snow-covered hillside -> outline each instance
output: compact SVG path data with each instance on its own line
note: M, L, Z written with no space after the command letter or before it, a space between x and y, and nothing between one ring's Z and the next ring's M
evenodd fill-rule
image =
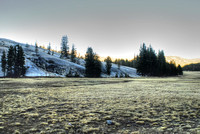
M84 77L85 73L85 66L84 68L85 61L82 59L78 59L77 57L77 63L70 62L70 60L68 59L60 59L60 54L58 53L54 53L54 55L51 55L47 54L47 50L40 48L38 48L38 54L35 53L35 46L30 45L16 42L11 40L5 39L0 38L0 59L4 50L7 52L10 45L14 46L18 44L22 46L24 50L26 60L25 61L25 65L27 69L25 76L31 76L29 77L40 76L52 76L65 77L69 72L70 70L73 75L79 75L80 77ZM120 69L116 64L112 64L111 72L110 76L106 74L105 62L102 62L102 77L115 77L116 75L121 76L129 75L131 77L137 77L139 76L136 74L136 70L137 69L124 66L120 66ZM3 76L3 72L1 70L1 65L0 67L0 76Z

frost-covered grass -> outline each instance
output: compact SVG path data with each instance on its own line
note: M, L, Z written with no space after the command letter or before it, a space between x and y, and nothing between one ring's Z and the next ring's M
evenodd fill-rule
M184 72L184 76L180 77L159 78L155 77L151 78L145 77L121 79L107 78L92 79L86 78L40 78L0 79L0 133L56 133L157 133L164 133L162 132L171 133L175 132L180 133L200 133L200 72ZM112 125L107 124L107 120L112 120Z

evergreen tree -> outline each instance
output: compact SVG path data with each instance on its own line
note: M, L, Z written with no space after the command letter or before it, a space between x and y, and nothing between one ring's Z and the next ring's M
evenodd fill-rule
M19 54L19 45L16 45L14 48L14 69L13 67L14 71L14 77L19 77L20 73L20 66L19 68L20 64L20 58L18 52Z
M98 56L94 53L92 48L90 46L87 50L85 57L85 63L86 61L85 66L86 70L85 74L86 72L86 77L100 77L101 73L101 63Z
M48 49L48 53L46 53L50 55L51 53L51 44L49 42Z
M118 69L120 69L121 63L121 61L119 60L117 60Z
M115 78L118 78L118 73L116 73L115 76Z
M38 53L38 45L36 41L35 46L35 52L37 56Z
M147 75L151 76L155 76L156 75L157 63L157 56L154 50L151 46L151 44L147 50L147 62L146 60L147 64Z
M63 36L62 38L61 45L61 56L59 57L63 58L66 57L64 58L68 58L69 52L68 41L68 37L67 36Z
M86 77L92 77L94 72L93 70L94 66L94 55L93 50L90 46L87 50L85 57L85 63L86 61L85 66L86 70L85 74L86 72Z
M17 45L14 47L14 56L15 54L14 63L14 77L18 77L23 76L25 75L25 71L26 71L24 64L25 66L25 59L23 50L21 46Z
M158 52L157 60L158 60L157 74L158 76L162 76L166 75L166 61L164 53L164 51L162 50Z
M94 60L94 66L95 64L94 69L94 77L100 77L101 75L102 70L101 69L101 61L99 60L99 56L96 54L95 53Z
M76 59L75 59L77 54L74 44L72 45L71 56L71 62L74 62L75 64Z
M10 46L8 51L7 58L7 76L12 77L13 75L14 61L14 57L15 57L14 53L14 49L13 46Z
M20 75L24 76L26 72L26 69L24 65L25 65L25 57L23 49L21 46L18 46L18 51L17 56L19 59L18 58L19 66L19 74L18 72L19 76L18 77L22 76Z
M6 54L4 50L3 53L3 54L1 58L1 61L2 65L1 63L2 71L3 73L4 71L4 78L6 75L6 67L7 63L6 58Z
M166 72L165 76L173 76L178 75L176 66L174 61L170 61L170 63L167 62L166 65Z
M137 73L141 74L142 76L147 75L147 66L148 68L147 63L147 49L145 43L143 43L143 44L140 48L140 52L138 58L137 59L137 63L136 70L137 68Z
M177 68L178 74L179 75L183 75L183 71L181 66L179 64Z
M111 72L112 62L111 58L109 56L105 59L106 65L106 70L108 75L110 75Z

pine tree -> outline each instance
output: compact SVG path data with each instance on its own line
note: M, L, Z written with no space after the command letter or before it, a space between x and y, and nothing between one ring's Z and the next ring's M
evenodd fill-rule
M86 71L85 70L86 76L87 77L100 77L101 73L101 63L98 56L94 53L92 48L90 46L87 50L85 57L85 63L86 61L85 65Z
M25 75L25 71L26 71L24 64L25 64L25 59L23 50L21 46L17 45L14 47L14 58L15 56L14 61L14 69L13 67L14 71L14 77L18 77L23 76Z
M150 45L148 49L147 50L147 61L146 62L147 66L146 71L147 69L147 75L150 76L155 76L156 75L157 63L157 56L154 50L151 45Z
M24 65L25 65L25 57L23 49L21 46L18 46L18 55L16 56L20 59L18 60L19 62L19 76L18 77L22 76L20 75L24 76L26 72L26 69Z
M37 56L38 53L38 45L36 41L35 46L35 52Z
M111 72L112 62L111 58L109 56L105 59L106 65L106 70L108 75L110 75Z
M96 54L95 53L94 60L94 66L95 64L94 71L94 77L100 77L101 75L102 70L101 69L101 61L99 60L99 56Z
M183 75L183 71L181 66L179 64L177 68L178 74L179 75Z
M62 38L61 45L61 56L59 57L63 58L66 57L64 58L68 58L69 52L69 48L67 44L68 44L68 37L67 36L63 36Z
M115 78L118 78L118 71L115 75Z
M46 53L50 55L51 53L51 44L49 42L48 49L48 53Z
M162 50L158 52L157 60L158 60L157 74L158 76L162 76L166 75L166 61L164 53L164 51Z
M19 50L19 45L16 45L14 48L14 69L13 67L14 71L14 77L19 77L20 73L20 67L19 69L20 62L20 58L18 52L19 52L18 48Z
M14 50L13 46L10 46L8 51L7 58L7 75L8 77L12 77L13 75L14 62L14 58L15 54L14 56Z
M168 71L167 69L168 76L173 76L178 75L177 69L176 66L175 61L170 61L169 65L168 66Z
M85 57L85 63L86 61L85 66L86 70L85 74L86 72L86 77L92 77L94 72L93 73L94 63L94 55L93 50L90 46L87 50Z
M4 50L3 53L3 54L1 58L1 61L2 65L1 63L2 71L3 73L4 71L4 78L6 75L6 67L7 63L6 58L6 54Z
M75 59L77 54L74 44L72 45L71 56L71 62L75 62L76 60Z
M121 63L121 61L119 60L117 61L118 69L120 69Z
M137 73L143 75L141 76L147 75L147 49L145 43L143 43L143 44L140 48L140 52L138 57L137 58L137 63L136 70L137 68Z

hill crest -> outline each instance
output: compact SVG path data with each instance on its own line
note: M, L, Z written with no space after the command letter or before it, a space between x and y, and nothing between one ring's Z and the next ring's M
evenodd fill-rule
M52 55L47 54L47 50L42 48L38 48L38 54L35 53L35 46L27 44L19 43L11 40L5 39L0 38L0 60L1 58L2 52L5 51L7 52L10 45L16 46L17 44L21 45L24 51L25 57L25 65L27 69L25 76L30 76L34 77L41 76L54 76L65 77L71 70L71 72L74 77L74 74L78 74L78 76L83 77L85 76L85 61L84 59L76 58L77 62L74 63L69 60L71 59L61 59L60 57L60 53L54 52L54 54ZM116 64L112 64L111 73L111 75L107 75L106 72L106 63L102 61L102 72L101 77L115 77L116 75L125 77L127 75L131 77L138 77L137 73L135 68L128 67L124 66L120 66L120 69ZM0 66L0 77L2 77L3 73ZM1 65L1 59L0 61L0 65Z
M186 65L198 63L200 63L200 58L190 59L183 58L178 56L166 56L166 61L170 62L171 61L175 61L176 65L180 64L183 68L185 65Z

